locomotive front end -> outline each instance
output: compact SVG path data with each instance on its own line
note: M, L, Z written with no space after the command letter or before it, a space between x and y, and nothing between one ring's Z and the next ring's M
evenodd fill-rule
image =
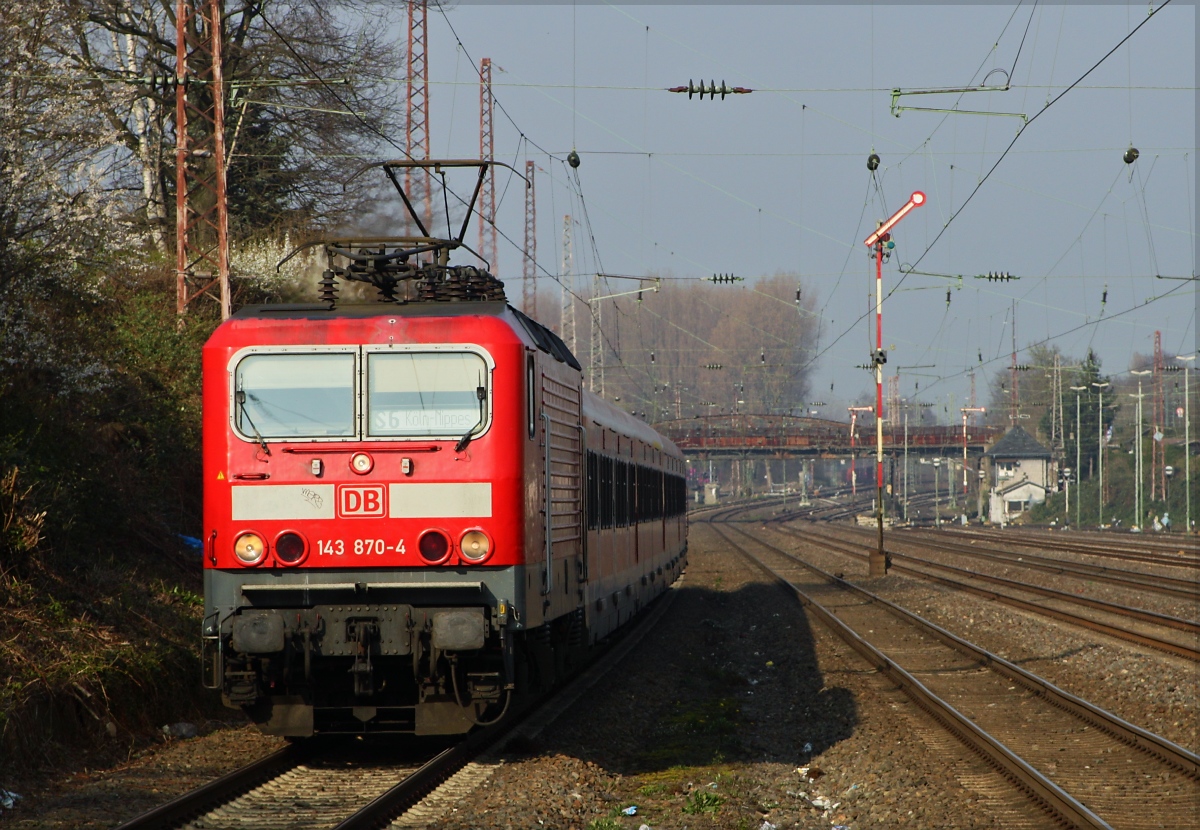
M333 311L325 306L248 308L221 327L205 348L205 616L203 626L205 682L231 706L243 709L269 734L366 733L458 734L497 717L506 709L515 684L512 634L525 593L522 481L522 413L522 344L502 320L503 304L478 304L469 315L380 313L379 306Z

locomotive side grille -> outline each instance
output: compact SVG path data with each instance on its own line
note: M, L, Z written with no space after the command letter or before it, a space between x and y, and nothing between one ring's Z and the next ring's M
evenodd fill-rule
M582 494L580 412L581 406L580 391L543 375L543 406L548 417L547 440L549 444L550 476L550 529L554 555L574 553L581 536Z

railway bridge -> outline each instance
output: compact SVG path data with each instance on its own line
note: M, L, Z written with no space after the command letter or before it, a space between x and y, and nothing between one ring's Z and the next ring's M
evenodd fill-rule
M729 414L663 421L654 426L673 441L690 460L692 486L698 490L706 485L718 485L724 493L741 494L762 490L797 489L808 494L843 487L873 489L876 444L875 423L871 417L850 424L818 418L785 415ZM939 477L943 487L978 491L982 456L1005 432L1001 427L968 424L964 434L962 426L904 424L884 421L885 479L889 492L898 494L911 480L914 488L927 489L937 488ZM945 458L945 466L930 461ZM968 463L963 470L964 446Z
M738 415L703 416L660 422L654 426L673 441L685 454L707 458L764 456L779 458L823 456L873 456L876 446L874 420L869 418L852 425L841 422L809 417L746 414ZM904 425L885 420L883 433L885 454L908 449L909 453L931 456L960 454L965 442L962 426L926 425ZM969 454L979 455L1004 433L1001 427L967 425L965 443Z

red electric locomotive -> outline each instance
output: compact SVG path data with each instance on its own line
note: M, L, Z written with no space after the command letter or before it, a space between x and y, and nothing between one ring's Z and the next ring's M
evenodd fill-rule
M558 336L505 303L501 284L483 270L448 265L448 255L463 239L432 239L421 226L422 237L325 242L329 262L319 304L246 307L217 329L204 348L204 452L205 614L202 633L206 684L272 734L371 733L457 734L501 717L515 693L550 686L590 645L619 627L680 574L687 551L684 461L676 447L651 428L584 390L580 365ZM338 283L350 280L374 284L384 301L354 305L337 302ZM394 169L415 166L466 166L463 162L390 162L383 167L399 188Z

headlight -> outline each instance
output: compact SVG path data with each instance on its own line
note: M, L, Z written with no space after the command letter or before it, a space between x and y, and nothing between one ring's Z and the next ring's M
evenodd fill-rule
M304 557L307 551L307 545L304 539L300 534L290 531L286 531L278 536L275 542L275 558L285 565L294 565L299 563Z
M491 542L487 535L481 530L470 530L463 535L460 542L460 548L463 558L476 563L481 562L488 557L491 551Z
M360 475L364 475L370 472L373 467L373 458L368 454L364 452L359 452L352 455L350 462L350 467L353 472Z
M255 565L261 562L265 557L267 550L265 541L258 535L251 532L240 534L235 543L234 554L242 565Z
M448 556L450 544L446 535L441 530L426 530L418 540L418 549L422 558L431 564L438 564Z

